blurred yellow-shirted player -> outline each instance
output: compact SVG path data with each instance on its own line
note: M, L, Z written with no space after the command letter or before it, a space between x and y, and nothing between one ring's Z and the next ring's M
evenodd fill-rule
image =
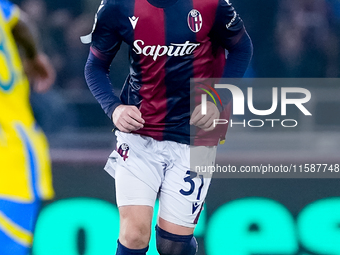
M55 73L46 56L38 52L31 33L26 24L24 17L17 6L5 0L0 0L0 255L9 255L28 254L32 241L32 234L37 214L39 210L40 200L51 199L54 195L52 186L51 169L47 141L40 128L36 125L29 102L29 84L19 55L17 45L22 49L27 73L34 83L33 88L39 92L47 90L54 81Z

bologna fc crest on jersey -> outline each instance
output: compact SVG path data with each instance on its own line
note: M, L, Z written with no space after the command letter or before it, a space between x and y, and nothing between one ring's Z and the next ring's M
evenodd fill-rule
M128 158L129 147L128 144L124 143L122 144L121 144L117 150L118 154L122 157L124 161Z
M196 33L199 32L202 27L203 23L202 16L199 11L198 11L194 9L190 11L188 15L188 25L191 30L192 31Z

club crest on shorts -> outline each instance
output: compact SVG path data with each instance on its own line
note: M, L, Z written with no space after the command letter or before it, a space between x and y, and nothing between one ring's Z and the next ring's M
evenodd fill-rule
M193 9L189 12L187 20L190 30L196 33L200 31L202 27L203 23L202 16L198 10L194 9Z
M128 144L124 143L122 144L121 144L117 150L118 154L122 157L125 162L128 157L129 152L129 148Z

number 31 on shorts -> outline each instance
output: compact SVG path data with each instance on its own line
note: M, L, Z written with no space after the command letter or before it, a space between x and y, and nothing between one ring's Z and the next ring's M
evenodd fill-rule
M191 195L194 191L195 189L195 185L194 178L198 177L197 176L197 173L191 171L187 171L186 174L187 176L184 178L184 182L188 182L190 185L190 189L188 190L181 189L180 192L182 195L187 196ZM199 175L200 183L200 185L198 189L198 193L196 199L199 200L200 200L201 196L201 192L204 185L204 180L203 175Z

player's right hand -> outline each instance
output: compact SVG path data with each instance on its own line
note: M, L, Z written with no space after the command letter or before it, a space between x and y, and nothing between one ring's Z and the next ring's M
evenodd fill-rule
M145 120L140 116L142 115L138 108L136 106L126 105L119 105L114 111L112 115L112 120L114 124L120 131L130 133L130 132L138 130L144 127Z

